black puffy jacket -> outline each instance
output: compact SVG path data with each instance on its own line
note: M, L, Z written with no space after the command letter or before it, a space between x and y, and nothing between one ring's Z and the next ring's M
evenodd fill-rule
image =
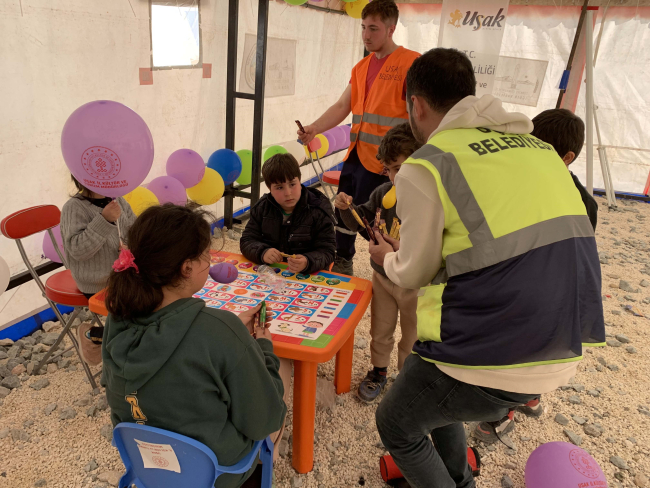
M270 193L265 195L251 208L250 217L242 236L240 243L242 253L247 259L256 263L263 263L263 253L270 248L274 248L287 254L300 254L308 258L308 266L302 273L311 273L328 268L335 258L336 243L334 226L335 218L331 203L325 195L316 190L306 188L303 184L300 199L290 217L284 223L282 209Z

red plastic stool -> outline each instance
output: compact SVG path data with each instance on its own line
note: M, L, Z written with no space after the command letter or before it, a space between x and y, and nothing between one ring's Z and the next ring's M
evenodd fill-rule
M332 190L332 197L329 199L333 202L336 197L336 194L338 189L341 171L327 171L323 173L321 182L323 186L329 186Z

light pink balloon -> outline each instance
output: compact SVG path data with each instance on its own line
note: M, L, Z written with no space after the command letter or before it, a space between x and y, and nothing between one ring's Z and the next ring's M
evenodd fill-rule
M346 148L349 147L350 143L350 138L351 126L345 125L341 125L343 126L339 126L342 131L343 129L343 131L345 135L345 139L342 148Z
M51 239L48 231L45 230L43 240L43 253L45 257L54 262L61 263L61 260L58 255L55 249ZM51 229L53 233L59 249L64 256L65 256L64 252L63 241L61 233L60 226L58 225Z
M527 488L570 488L587 487L604 488L608 487L606 477L597 462L584 450L572 444L564 442L549 442L541 445L531 453L525 468L525 483Z
M185 188L190 188L197 185L202 179L205 173L205 163L201 156L196 152L190 149L179 149L171 154L167 161L166 167L167 175L175 178L182 183Z
M177 179L170 176L161 176L151 181L146 188L152 192L158 199L161 205L165 203L172 203L176 205L184 206L187 202L187 196L184 185Z
M121 103L105 100L88 102L74 111L67 120L61 133L61 146L64 159L70 171L77 180L88 189L101 195L114 198L125 195L139 186L145 179L152 165L154 154L154 149L152 136L144 120L135 112Z

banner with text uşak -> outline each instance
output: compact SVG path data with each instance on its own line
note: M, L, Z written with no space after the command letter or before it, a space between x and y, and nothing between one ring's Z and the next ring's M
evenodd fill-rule
M470 59L473 65L477 83L476 95L480 97L485 94L491 94L505 26L509 0L443 0L438 47L455 48L466 53Z

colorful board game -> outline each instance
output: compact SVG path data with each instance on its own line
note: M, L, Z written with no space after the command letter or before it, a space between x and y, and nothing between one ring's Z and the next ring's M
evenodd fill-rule
M226 310L238 314L250 309L265 299L267 306L267 312L272 318L270 330L275 335L274 340L318 347L324 347L340 328L353 311L362 294L347 277L323 272L312 274L296 274L289 272L284 264L275 266L274 270L286 278L286 287L279 293L274 293L271 286L260 282L256 272L258 266L246 260L242 256L228 253L213 254L213 263L224 261L233 263L239 270L238 279L227 285L208 279L203 289L193 296L204 299L208 307Z

